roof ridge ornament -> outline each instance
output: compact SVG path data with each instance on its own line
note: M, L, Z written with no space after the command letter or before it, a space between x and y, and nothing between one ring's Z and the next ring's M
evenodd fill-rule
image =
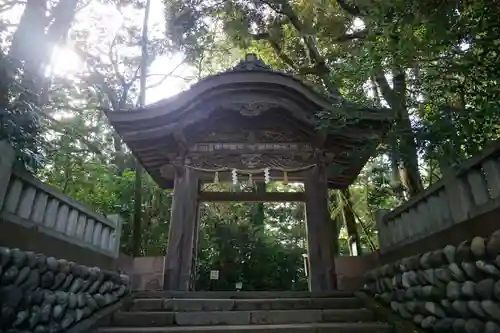
M228 71L271 71L273 70L270 65L268 65L263 61L254 53L250 53L246 54L244 59L240 60L240 62L235 66L231 69Z

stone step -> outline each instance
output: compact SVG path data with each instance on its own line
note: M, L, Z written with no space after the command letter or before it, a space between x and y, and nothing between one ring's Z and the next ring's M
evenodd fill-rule
M139 327L141 328L128 327L124 328L120 327L111 327L101 328L96 331L99 333L189 333L195 332L202 333L226 333L230 332L237 333L269 333L274 332L311 333L392 333L393 329L390 325L382 323L328 323L326 324L317 323L313 324L270 325L251 325L229 326L213 326L167 327Z
M373 316L372 312L365 309L360 309L340 310L277 310L255 311L240 311L236 312L232 311L196 312L120 312L114 314L111 323L112 326L132 327L145 327L178 325L179 326L203 326L226 325L270 325L300 323L343 322L365 322L373 320Z
M194 299L190 298L182 299L154 299L150 298L142 299L135 299L129 306L129 311L175 311L179 312L196 311L234 311L271 310L324 309L350 309L359 308L361 304L360 300L354 297L337 297L335 298L296 298L266 299Z
M316 292L300 291L284 291L280 292L258 291L254 292L250 291L244 291L240 292L232 291L202 291L192 292L170 291L137 291L133 293L135 298L187 298L210 299L269 299L284 298L324 298L347 297L351 297L355 296L352 292L344 291Z

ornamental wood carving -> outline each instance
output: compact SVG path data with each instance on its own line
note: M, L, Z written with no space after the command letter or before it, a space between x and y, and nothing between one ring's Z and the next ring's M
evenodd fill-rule
M218 107L223 107L228 110L239 112L242 116L249 117L253 117L261 115L261 114L274 108L279 108L280 106L279 104L263 102L257 102L241 103L236 102L228 104L222 104Z
M258 152L267 151L276 154L291 152L313 152L313 147L307 143L299 143L287 142L283 143L277 142L274 143L272 142L260 143L253 143L241 142L237 143L233 142L215 143L196 143L189 148L189 153L204 152L217 152L224 153L222 152L230 153L235 151L248 152Z
M235 142L262 143L271 142L269 143L280 142L307 142L311 141L310 137L299 131L294 132L290 130L286 131L274 130L254 130L238 129L240 130L222 131L203 131L197 135L190 137L190 142L217 142L221 143L228 142Z
M312 154L305 156L290 154L272 154L268 153L258 154L243 154L236 153L232 154L212 154L190 155L185 160L185 165L193 168L211 171L215 171L221 169L230 169L234 168L240 170L260 170L267 168L282 170L292 170L305 168L315 163L314 155Z

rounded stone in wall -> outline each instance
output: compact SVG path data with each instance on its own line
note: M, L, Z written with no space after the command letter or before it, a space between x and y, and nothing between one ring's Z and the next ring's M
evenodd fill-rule
M37 253L36 256L36 267L39 271L41 275L42 274L48 269L47 261L47 257L44 255L40 253Z
M41 317L41 309L38 305L34 305L31 309L30 313L29 322L29 327L32 331L34 329L39 322Z
M49 270L44 273L41 278L41 282L40 284L42 288L47 289L51 287L53 285L54 281L54 275L53 271Z
M448 245L443 249L443 253L448 263L452 263L455 262L456 252L456 247L452 245Z
M68 261L64 259L60 259L58 260L59 266L59 271L63 273L64 274L69 274L71 269L71 268Z
M48 269L52 271L57 273L59 270L59 264L58 260L53 257L48 257L46 260L46 262Z
M461 333L465 331L466 320L462 318L456 318L458 319L454 319L454 321L452 325L453 332L457 333Z
M23 267L26 260L26 255L24 252L17 248L10 250L12 264L19 268L19 269Z
M25 253L26 257L26 265L31 269L35 268L37 264L37 258L35 253L30 251L26 251Z
M452 328L452 327L454 320L453 318L443 318L438 320L437 321L433 327L434 332L439 333L445 333L449 332Z
M0 266L5 268L10 261L11 259L10 253L10 249L4 247L0 247Z
M496 282L494 287L493 292L494 298L498 301L500 301L500 280Z
M492 299L494 296L495 279L489 278L488 279L484 279L477 283L476 282L475 288L475 292L479 299L484 300Z
M421 324L420 324L422 328L427 329L432 329L436 323L437 322L437 318L432 316L427 316L422 320Z
M12 265L8 267L3 273L0 280L1 285L8 285L14 283L15 279L16 280L19 273L19 268L16 266Z
M66 278L66 274L62 272L59 272L55 275L52 286L50 288L51 290L55 290L59 288L62 284Z
M471 251L475 258L477 259L481 259L485 257L486 253L486 244L484 238L478 236L473 238L470 245Z
M27 292L30 292L34 290L39 286L40 282L40 275L39 270L36 268L31 270L27 279L22 283L21 288Z
M448 265L448 268L452 274L452 276L454 280L459 282L463 282L466 280L465 275L462 269L456 263L452 263Z
M457 300L460 299L461 295L461 284L458 282L454 281L450 281L447 285L446 290L446 294L448 298L449 299L453 301L453 300Z
M421 326L421 324L425 317L421 314L417 314L413 316L413 322L420 326Z
M485 300L480 303L482 308L486 314L487 314L490 319L500 322L500 308L499 304L491 300Z
M430 258L431 254L431 252L426 252L421 256L419 261L420 265L420 268L425 269L423 270L431 268Z
M500 325L494 322L490 321L485 324L485 328L484 333L496 333L500 332Z
M458 317L467 317L471 314L468 307L467 301L461 300L456 300L452 302L452 307Z
M69 291L69 289L74 278L75 277L71 274L68 274L65 279L61 287L61 290L65 291Z
M467 320L464 328L464 332L467 333L483 333L483 332L485 328L485 323L478 319L474 318Z
M451 281L453 277L453 276L450 270L445 266L446 267L437 268L435 271L435 272L437 279L445 283L447 283Z
M50 319L52 312L52 305L50 304L44 303L46 304L42 304L41 309L40 323L48 323Z
M494 265L485 261L481 260L477 261L476 262L476 267L483 273L489 276L500 278L500 270Z
M499 254L500 256L500 229L494 232L490 237L487 243L486 247L486 251L487 253L490 258L496 258Z
M461 296L462 294L465 298L472 299L475 297L475 283L472 281L467 281L463 283L461 287Z
M485 312L481 306L481 302L477 300L471 300L467 302L469 310L470 310L473 315L473 316L484 319L488 317L487 316Z
M431 267L436 268L440 267L446 262L446 258L442 249L440 249L430 252L429 259L429 263Z
M471 261L473 260L473 256L471 251L470 244L471 242L466 240L460 243L457 248L456 257L456 262L462 263L463 262Z
M61 328L64 330L68 329L75 321L76 317L76 312L73 310L67 310L61 322Z
M420 256L419 255L415 255L408 258L408 263L410 270L415 270L419 269L420 263L419 264L420 258Z
M473 281L478 281L482 279L483 277L479 270L474 262L462 262L460 266L463 270L464 271L467 278Z
M433 284L436 282L436 278L434 269L427 269L423 271L423 275L427 283L432 284Z
M435 317L440 318L445 318L446 316L446 314L442 308L437 304L433 302L425 302L425 308L426 312Z

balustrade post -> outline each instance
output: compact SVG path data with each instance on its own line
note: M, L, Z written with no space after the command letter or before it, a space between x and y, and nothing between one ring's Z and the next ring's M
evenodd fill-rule
M378 231L379 248L381 251L384 250L392 244L388 244L387 240L391 238L390 237L389 235L390 231L388 227L383 220L383 216L390 211L386 209L380 209L376 211L375 210L374 215L376 224L376 228Z
M121 233L123 221L122 217L118 214L107 215L108 220L109 220L115 224L114 233L114 241L110 250L111 250L115 258L118 258L120 250L120 247ZM110 239L112 238L110 234Z
M4 140L5 141L0 141L0 211L3 206L4 201L6 194L8 190L10 180L12 172L13 165L15 160L15 152L13 148L10 143Z

